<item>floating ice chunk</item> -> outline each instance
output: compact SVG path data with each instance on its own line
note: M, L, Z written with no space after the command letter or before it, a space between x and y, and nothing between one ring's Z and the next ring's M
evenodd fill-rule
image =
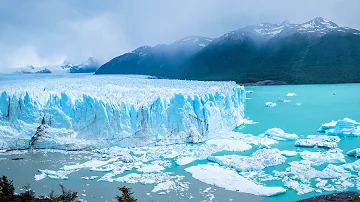
M101 154L105 154L109 155L113 157L119 157L119 159L127 163L129 162L133 162L134 160L132 156L130 154L128 149L126 148L122 148L117 146L113 146L113 147L103 149L99 149L93 150L96 152Z
M315 179L316 183L317 182L315 186L319 188L321 188L325 187L325 186L328 182L328 180L323 180L319 178Z
M294 93L287 93L286 96L291 97L296 96L296 94Z
M176 151L167 151L160 156L166 159L171 159L176 157L180 154Z
M216 165L203 164L201 165L193 166L185 169L185 171L191 173L194 178L199 180L205 183L219 187L224 188L227 190L243 192L244 193L248 193L256 195L265 196L272 196L285 193L287 191L281 187L267 187L260 185L256 184L253 182L241 176L237 172L228 169L222 168Z
M276 103L270 102L266 102L265 105L267 107L276 107Z
M305 160L309 160L310 161L318 164L327 163L333 163L337 164L346 163L344 156L341 152L336 151L332 150L328 150L330 151L322 152L316 152L304 151L300 153L301 158Z
M353 120L348 118L344 118L343 120L339 120L336 122L332 121L332 122L324 124L317 130L320 132L325 132L329 135L346 136L360 136L360 124L357 122Z
M355 158L360 158L360 148L355 149L351 150L346 153L348 156L357 157Z
M253 93L253 91L251 90L246 90L246 93Z
M248 144L243 141L239 140L225 139L214 139L206 141L206 144L211 145L213 145L219 147L223 150L230 151L243 151L248 150L252 148L252 146Z
M307 193L314 191L314 188L310 187L310 185L302 183L297 182L299 181L294 180L290 180L288 181L283 185L285 186L296 191L299 195Z
M70 172L63 171L59 171L47 170L43 170L39 169L38 171L43 174L46 174L49 178L54 179L59 179L66 180L69 178L66 175Z
M150 192L166 191L168 191L175 186L175 183L172 181L167 181L165 182L159 183L159 184L155 186L153 190Z
M320 147L332 149L333 148L335 148L339 145L337 144L340 140L340 138L336 136L317 135L310 135L305 139L300 139L295 142L295 146L300 147Z
M352 163L348 163L341 166L343 168L346 170L354 172L360 172L360 160L358 160Z
M169 151L171 152L167 152L162 155L163 158L170 158L171 159L176 157L180 154L176 151Z
M176 164L180 166L189 164L190 163L196 160L194 157L189 156L187 157L181 157L176 160Z
M286 161L286 157L284 157L278 149L259 149L251 155L249 156L230 155L220 156L209 156L207 160L215 162L220 165L228 167L233 168L239 172L243 172L250 171L259 170L263 169L267 167L274 166L284 163Z
M85 168L96 168L101 167L114 162L118 160L118 158L113 158L106 161L103 161L95 159L91 160L81 164L69 165L64 165L62 169L66 171L71 170L75 170Z
M295 134L293 134L285 133L282 129L278 128L270 128L272 129L268 129L264 134L259 135L259 137L268 137L275 140L282 141L290 140L294 140L298 139L298 136Z
M40 173L42 174L38 174L34 176L35 180L38 181L42 179L46 178L47 175L44 173Z
M316 178L317 183L322 182L318 186L321 190L328 191L334 191L336 190L333 186L329 184L323 187L319 186L325 183L322 179L329 179L338 180L342 179L341 182L345 182L347 179L352 177L352 174L348 171L344 170L341 166L336 166L330 163L326 168L321 171L317 170L312 167L313 162L306 160L300 161L294 161L289 163L290 166L283 171L285 172L273 171L276 177L282 178L286 186L298 192L298 194L302 194L313 191L315 190L310 186L310 180ZM342 186L338 186L337 189L342 189L346 188Z
M270 145L275 144L276 144L279 142L266 136L261 138L260 138L259 142L260 148L270 148Z
M163 166L151 164L144 164L143 166L137 169L137 171L145 173L156 173L160 172L165 169Z
M318 130L318 132L325 132L325 131L335 127L337 122L335 121L333 121L328 123L322 124L322 125Z
M280 102L287 103L291 102L291 100L281 99L277 101Z
M83 177L80 178L82 179L89 180L93 180L99 177L97 176L91 176L89 177L87 176Z
M246 119L244 119L243 122L243 124L247 124L248 125L253 124L257 124L259 123L252 120Z
M285 150L283 150L279 152L281 153L281 154L287 157L290 157L295 156L299 153L295 151Z

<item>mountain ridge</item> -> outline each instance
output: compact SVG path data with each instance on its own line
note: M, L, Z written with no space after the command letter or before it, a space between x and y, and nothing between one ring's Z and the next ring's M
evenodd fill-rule
M217 38L212 39L204 37L200 38L192 37L186 37L168 45L160 45L153 47L146 47L146 54L141 54L137 49L130 53L119 56L100 67L95 74L145 74L153 76L178 79L213 80L234 80L240 83L253 83L266 80L273 80L291 84L320 83L329 83L360 82L360 31L355 29L339 26L335 23L320 17L301 24L291 24L288 20L278 24L264 23L244 27L227 33ZM200 46L198 41L208 41L204 46ZM345 75L341 79L339 73ZM315 75L307 75L311 72ZM181 43L184 39L186 43ZM337 75L332 72L337 72Z

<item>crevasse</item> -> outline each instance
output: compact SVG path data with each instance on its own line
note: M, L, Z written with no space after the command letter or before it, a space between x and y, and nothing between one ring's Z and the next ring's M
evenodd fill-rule
M149 145L158 145L189 142L201 142L216 136L225 131L230 131L243 122L245 94L244 88L232 82L216 82L182 81L150 79L138 77L110 76L87 76L83 78L63 78L41 79L28 78L19 80L5 81L0 81L0 149L41 148L80 149L113 146L131 147Z

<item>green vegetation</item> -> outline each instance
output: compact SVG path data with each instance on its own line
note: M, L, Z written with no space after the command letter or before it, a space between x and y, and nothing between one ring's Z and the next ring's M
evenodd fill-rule
M131 195L133 195L133 191L132 193L131 188L128 188L124 186L122 188L118 187L118 190L122 192L122 195L120 196L116 196L116 198L118 201L119 202L134 202L138 200L136 199Z
M12 181L8 180L6 176L2 176L0 180L0 201L3 202L74 202L78 201L78 193L72 191L65 188L64 185L60 184L60 195L56 195L54 190L51 190L48 196L41 196L37 198L34 190L32 190L29 184L23 186L24 192L19 194L20 195L15 195L15 189ZM114 197L120 202L135 202L138 200L133 197L133 193L130 188L124 187L118 187L118 190L122 192L121 196Z
M15 191L13 183L13 181L9 181L6 176L2 176L0 180L0 201L3 202L73 202L78 201L77 199L78 197L77 192L72 192L71 190L67 190L62 184L60 184L60 188L61 194L59 195L55 195L54 189L50 192L48 197L42 196L38 197L35 197L36 192L32 190L29 184L24 186L23 185L24 192L19 194L20 195L15 195L14 191Z

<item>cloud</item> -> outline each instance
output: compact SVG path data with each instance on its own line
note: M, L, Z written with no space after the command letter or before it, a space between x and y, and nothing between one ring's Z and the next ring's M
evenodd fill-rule
M141 45L155 45L161 43L170 43L180 38L190 35L200 35L210 37L216 37L228 32L250 24L265 22L277 23L287 20L296 23L308 21L317 16L321 16L333 21L342 26L347 26L360 29L360 23L358 12L360 1L356 0L319 0L315 1L305 0L301 1L289 0L275 0L271 1L265 0L195 0L158 0L146 1L134 0L130 1L120 0L95 1L81 0L74 1L70 0L36 0L32 1L24 0L4 0L0 5L0 69L25 66L26 65L53 65L67 59L74 62L81 62L91 55L105 62L125 52L130 51Z

